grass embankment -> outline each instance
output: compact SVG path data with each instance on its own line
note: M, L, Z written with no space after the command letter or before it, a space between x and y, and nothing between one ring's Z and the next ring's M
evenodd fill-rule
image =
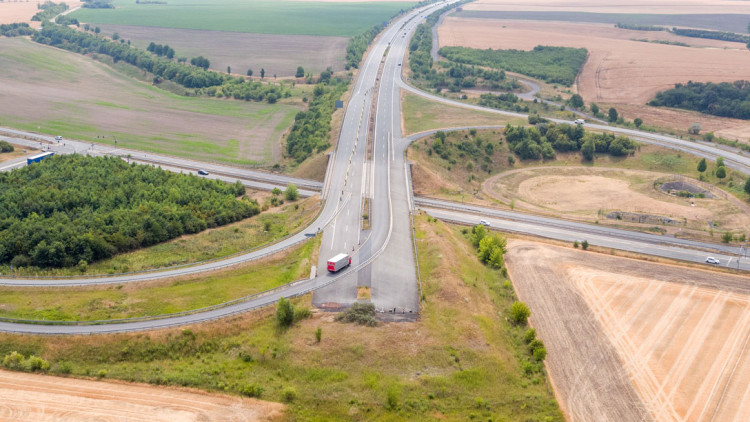
M140 4L127 0L114 0L115 9L81 9L69 15L79 21L97 24L111 24L227 31L288 35L320 35L350 37L366 30L374 25L388 20L402 9L408 9L414 5L414 1L391 2L337 3L322 2L262 1L222 0L205 3L192 0L171 0L162 4Z
M372 328L333 322L332 314L320 313L283 332L277 328L272 307L231 320L194 327L190 331L170 330L164 332L75 338L0 335L0 357L13 351L40 356L52 362L51 372L193 387L234 393L260 386L263 399L289 402L290 420L539 420L560 421L564 420L542 373L523 374L521 361L529 354L518 330L505 320L514 296L501 271L489 269L478 262L472 247L459 228L417 217L418 253L426 297L420 321L413 323L391 323ZM323 339L318 344L314 334L320 326ZM298 305L309 305L309 298L297 301Z
M295 231L309 222L316 216L320 206L319 199L312 197L301 201L265 211L258 215L244 220L191 235L187 235L162 243L89 264L85 272L81 272L77 267L40 270L26 273L24 268L15 271L14 275L37 276L68 276L123 273L199 262L223 257L260 246L277 240ZM6 265L0 268L3 274L8 274L10 268Z
M525 119L514 118L494 113L478 111L450 105L438 102L413 94L405 94L403 98L403 118L404 133L408 135L429 130L452 127L503 125L509 123L513 125L521 125L525 123Z
M127 318L159 315L202 308L261 292L309 276L313 253L320 240L311 240L288 252L250 264L238 269L232 269L216 274L166 282L105 287L64 289L56 288L0 288L0 317L39 320L85 321Z
M693 155L658 146L642 143L632 155L623 157L615 157L604 154L597 154L593 162L584 161L580 153L556 153L556 158L552 160L521 160L510 152L501 129L486 129L474 131L466 130L447 132L445 144L449 144L452 152L450 159L446 159L435 153L429 154L430 148L435 139L434 134L412 144L408 150L409 158L420 167L415 173L426 170L433 187L428 183L422 184L415 176L415 184L428 190L423 190L423 194L442 196L454 200L464 192L468 197L479 192L483 181L492 176L507 171L529 167L550 166L585 166L595 168L616 168L662 172L666 175L677 174L704 181L728 191L741 198L747 196L741 191L746 178L742 174L729 168L725 179L716 178L714 164L710 163L707 171L701 174L697 169L700 158ZM489 143L493 145L492 154L486 154L486 149L477 147L479 157L468 157L457 145L468 140L476 145L477 140L481 140L480 145L485 146ZM508 163L511 156L515 159L513 164ZM440 184L434 181L440 179Z

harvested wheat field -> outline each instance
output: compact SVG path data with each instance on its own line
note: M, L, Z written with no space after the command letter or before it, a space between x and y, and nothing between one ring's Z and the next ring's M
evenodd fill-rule
M666 14L693 14L750 13L750 3L732 0L651 0L635 2L631 0L613 0L604 2L600 0L575 0L571 1L563 0L478 0L463 6L465 10L499 11L572 11L599 13L643 13Z
M747 277L730 275L610 256L525 241L512 240L505 259L520 300L527 302L532 310L531 321L548 348L547 366L559 400L571 421L634 421L638 420L679 421L745 421L750 419L750 355L746 351L750 337L750 281Z
M589 57L577 79L577 90L587 103L595 102L601 105L613 105L629 119L641 117L647 125L662 125L684 131L693 121L701 123L704 131L730 130L738 134L747 133L748 121L719 118L695 113L644 106L658 92L688 81L714 82L731 81L748 78L746 69L750 68L750 56L744 44L684 37L664 32L623 30L606 24L490 19L456 18L448 17L438 31L440 46L461 46L477 48L512 49L530 50L537 45L547 45L588 49ZM691 47L636 41L641 40L683 42Z
M37 5L43 2L36 1L32 2L24 1L25 2L8 0L6 1L0 2L0 24L7 24L21 22L25 22L36 28L41 26L41 22L32 22L31 19L39 10ZM72 9L80 6L82 2L78 0L72 0L64 2Z
M265 401L152 386L83 380L14 372L0 371L0 420L9 421L118 421L139 421L143 420L172 422L181 421L270 421L283 419L284 405Z

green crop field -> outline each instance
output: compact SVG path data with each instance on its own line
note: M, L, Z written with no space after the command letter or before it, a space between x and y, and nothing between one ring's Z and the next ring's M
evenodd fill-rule
M151 85L150 80L142 82L143 73L130 65L119 63L113 68L80 55L36 44L25 39L0 39L0 84L3 88L0 104L0 125L7 126L76 139L113 144L115 137L121 147L198 159L245 164L273 165L281 159L281 135L291 124L300 106L291 104L289 99L273 104L181 96L172 94Z
M417 2L321 2L216 0L209 2L202 0L170 0L165 4L137 4L132 0L114 0L115 9L82 9L70 15L83 22L101 24L112 24L175 28L212 30L255 33L301 35L353 36L380 22L386 21L401 10L411 7Z

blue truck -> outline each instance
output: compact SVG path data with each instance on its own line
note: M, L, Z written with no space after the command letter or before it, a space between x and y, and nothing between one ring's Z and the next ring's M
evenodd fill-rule
M42 160L46 158L54 155L54 152L49 151L47 152L36 155L27 158L27 165L29 165L33 163L37 163L42 161Z

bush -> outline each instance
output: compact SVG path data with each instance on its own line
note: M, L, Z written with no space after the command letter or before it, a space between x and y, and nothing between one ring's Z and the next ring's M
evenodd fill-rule
M282 391L282 397L283 401L288 403L293 401L297 398L297 394L296 390L292 387L285 387Z
M253 384L245 384L237 388L241 395L248 397L259 398L264 390L263 388L257 385Z
M520 301L516 301L511 305L509 314L510 318L513 323L518 325L522 325L526 324L527 320L530 315L530 310L526 304Z
M296 185L290 183L287 187L284 193L286 199L290 201L295 201L300 198L299 197L298 189L297 189Z
M398 410L399 404L399 398L400 394L398 388L393 386L387 390L386 405L387 410Z
M317 343L320 343L322 339L322 330L320 326L318 326L315 332L315 338Z
M722 179L726 177L726 170L724 166L719 166L718 168L717 166L716 172L715 174L717 178Z
M524 340L528 345L536 339L536 332L534 328L530 328L525 331L524 336Z
M588 244L587 240L583 240L585 241L581 242L581 246L583 250L587 250L589 246L589 242Z
M351 307L336 316L334 320L341 322L349 322L372 327L377 326L378 322L375 318L375 306L371 303L354 303Z
M4 356L1 365L7 369L13 370L30 372L41 371L45 372L49 370L50 366L49 362L37 356L31 355L27 358L22 354L14 351Z
M277 322L281 327L288 327L292 325L294 321L294 306L287 298L281 297L277 304L276 316Z
M0 153L6 153L13 152L15 147L6 141L0 141Z

